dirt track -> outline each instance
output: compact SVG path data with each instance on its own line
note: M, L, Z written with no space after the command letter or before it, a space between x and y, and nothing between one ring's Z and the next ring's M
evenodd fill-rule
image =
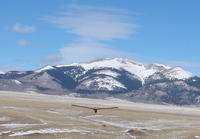
M127 139L131 138L142 139L193 139L200 138L200 109L193 107L180 107L164 105L154 105L137 103L133 103L125 101L112 99L108 100L100 100L80 98L76 98L64 96L56 96L42 95L34 93L24 94L26 93L8 92L0 92L0 137L7 139L13 138L20 139L29 138L27 139L37 138L46 139L44 138L53 139L55 138L60 139L105 139L115 138L118 139ZM120 109L105 110L99 111L96 115L92 110L76 107L72 107L71 104L77 104L89 106L96 106L101 107L116 106Z

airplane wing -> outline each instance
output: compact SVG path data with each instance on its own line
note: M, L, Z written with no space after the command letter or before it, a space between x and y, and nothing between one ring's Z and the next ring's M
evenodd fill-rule
M103 109L114 109L119 107L106 107L104 108L92 107L80 105L72 104L72 106L85 108L92 109L102 110Z
M114 109L119 107L106 107L104 108L97 108L97 110L108 109Z
M72 106L85 108L91 109L95 109L96 108L91 107L78 105L72 104Z

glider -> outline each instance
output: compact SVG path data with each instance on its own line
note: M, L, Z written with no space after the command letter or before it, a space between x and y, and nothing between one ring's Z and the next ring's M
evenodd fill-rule
M114 109L119 107L104 107L100 108L99 106L99 108L95 107L84 106L80 105L72 104L73 105L71 106L84 108L91 109L95 112L93 113L97 113L98 110L109 109Z

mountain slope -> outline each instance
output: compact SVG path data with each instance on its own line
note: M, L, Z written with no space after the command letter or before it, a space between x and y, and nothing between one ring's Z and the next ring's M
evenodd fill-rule
M84 63L76 63L68 65L46 66L34 71L27 71L23 72L17 71L11 71L0 75L0 90L8 90L31 91L36 91L41 93L56 94L69 94L73 92L77 93L81 96L86 97L98 97L102 98L106 97L111 96L128 99L134 101L138 101L156 103L188 104L195 104L199 103L198 98L200 99L200 78L187 71L180 67L170 67L160 64L154 64L146 65L133 61L127 59L115 58L106 58Z

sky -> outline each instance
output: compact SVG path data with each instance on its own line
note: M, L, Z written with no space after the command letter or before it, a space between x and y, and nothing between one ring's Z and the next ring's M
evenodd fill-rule
M171 66L180 66L196 75L200 76L200 7L200 0L1 0L0 5L0 46L1 50L0 57L0 71L4 72L12 70L34 70L46 65L68 64L76 62L83 62L101 58L116 57L125 58L140 62L144 64L159 63Z

